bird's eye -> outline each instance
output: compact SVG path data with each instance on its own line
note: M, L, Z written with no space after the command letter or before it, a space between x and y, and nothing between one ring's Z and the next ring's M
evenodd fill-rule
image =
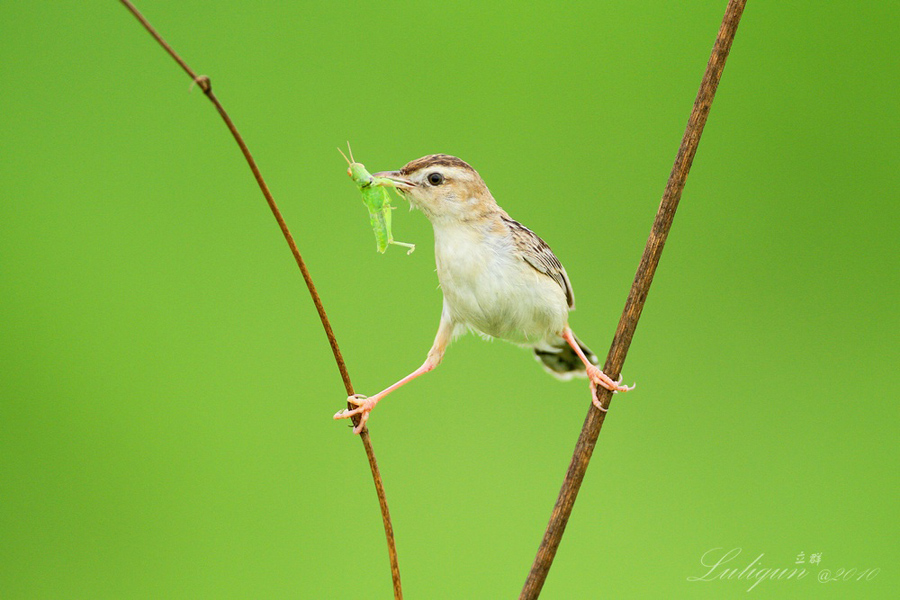
M437 186L443 183L444 179L443 175L438 172L431 172L427 177L428 182L433 186Z

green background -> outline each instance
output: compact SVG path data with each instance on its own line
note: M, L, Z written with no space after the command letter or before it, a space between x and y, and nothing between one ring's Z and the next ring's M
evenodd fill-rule
M0 3L0 190L0 449L0 595L4 598L389 598L390 577L378 507L361 444L333 415L346 397L308 293L250 172L212 106L118 2ZM542 598L743 598L747 581L689 582L705 572L699 557L712 548L743 548L735 568L762 553L765 567L793 567L798 554L823 553L805 581L762 582L750 595L766 598L889 598L898 591L897 447L898 11L895 3L750 2L745 15L623 374L638 390L616 398ZM146 1L138 5L196 71L206 74L248 141L310 267L359 391L372 394L422 363L441 312L428 222L420 212L395 211L395 234L420 250L377 255L365 211L335 148L350 140L357 158L373 170L392 169L429 152L455 153L478 169L505 210L547 239L568 270L579 303L571 325L602 356L608 348L724 10L725 1L508 4ZM589 403L585 382L561 383L546 375L523 349L466 335L451 346L442 367L381 403L369 423L394 519L405 593L410 598L516 598L532 561ZM816 573L823 568L881 568L873 582L816 583Z

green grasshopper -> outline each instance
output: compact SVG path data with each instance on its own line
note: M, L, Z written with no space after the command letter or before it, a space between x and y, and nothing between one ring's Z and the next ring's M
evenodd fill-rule
M409 248L408 255L414 251L416 245L393 240L391 229L391 212L394 207L390 205L390 198L386 186L393 187L391 180L371 175L362 163L355 162L348 142L349 160L339 148L337 149L349 164L348 174L359 189L369 213L371 226L375 234L377 251L384 254L389 244L403 246Z

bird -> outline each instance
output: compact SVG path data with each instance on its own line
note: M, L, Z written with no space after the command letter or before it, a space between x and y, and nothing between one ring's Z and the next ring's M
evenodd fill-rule
M568 323L568 313L575 308L574 292L566 270L546 242L532 231L512 218L500 207L477 171L462 159L448 154L432 154L409 162L398 171L384 171L373 174L392 187L415 208L424 213L433 226L436 270L443 295L443 302L438 331L424 363L410 374L371 397L356 393L346 398L350 406L333 415L336 420L360 416L353 432L358 435L365 427L373 408L387 395L416 378L435 369L439 365L450 342L468 330L488 339L498 338L532 349L534 356L549 373L563 380L578 376L589 378L593 405L602 411L606 410L597 396L595 384L614 392L626 392L635 388L613 380L599 369L597 356L576 337Z

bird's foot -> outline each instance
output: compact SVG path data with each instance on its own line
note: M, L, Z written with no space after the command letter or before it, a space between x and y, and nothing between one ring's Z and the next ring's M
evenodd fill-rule
M350 418L356 415L360 415L359 423L353 429L353 433L358 435L365 427L367 421L372 410L380 399L378 395L371 398L361 394L355 394L347 397L347 402L356 407L351 409L343 409L334 415L333 419L341 419Z
M622 385L622 376L616 381L614 381L597 367L593 365L589 365L586 369L589 378L591 382L592 402L599 410L606 412L607 408L604 407L597 396L595 385L599 385L615 393L622 392L627 392L633 390L635 386Z

